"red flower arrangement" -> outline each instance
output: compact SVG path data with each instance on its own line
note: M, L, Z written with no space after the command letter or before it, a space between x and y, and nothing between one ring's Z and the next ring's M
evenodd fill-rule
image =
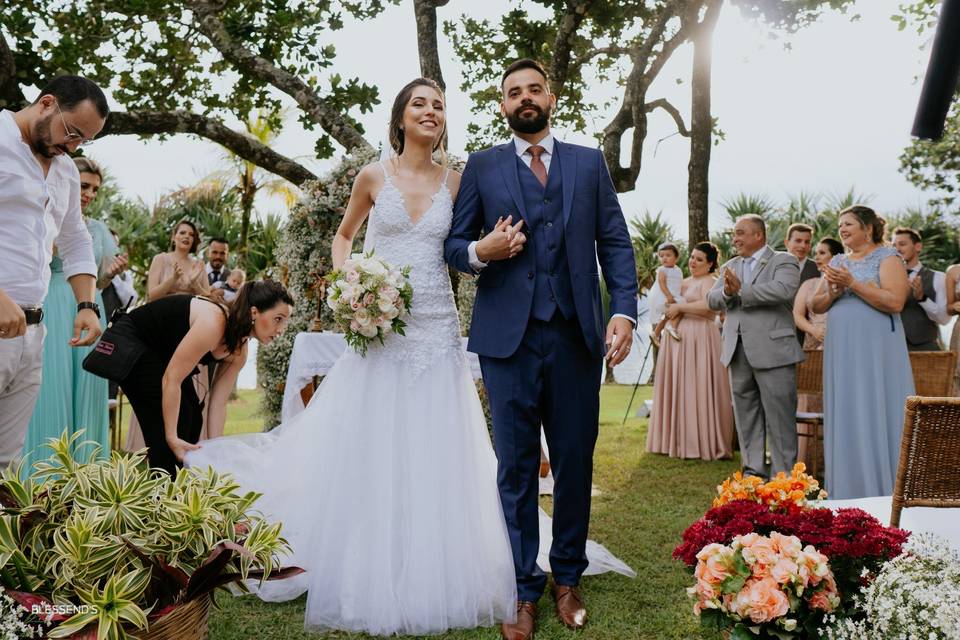
M713 543L729 545L736 536L751 533L768 536L774 531L786 536L796 536L804 546L812 545L829 559L843 602L847 603L863 584L864 575L876 574L883 563L901 554L902 547L909 535L908 531L882 525L876 518L859 509L841 509L811 508L799 510L773 511L766 505L749 500L736 500L711 509L683 533L683 542L674 549L673 558L682 560L690 568L697 566L697 554L706 546Z

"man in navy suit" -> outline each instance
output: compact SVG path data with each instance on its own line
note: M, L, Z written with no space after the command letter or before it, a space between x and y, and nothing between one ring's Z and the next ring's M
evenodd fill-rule
M550 553L557 613L567 627L582 628L588 616L577 584L587 564L586 553L592 482L592 458L598 432L600 379L605 358L615 365L628 356L635 322L637 285L634 254L624 217L601 151L555 140L548 124L556 103L543 68L534 60L518 60L503 73L501 111L515 134L511 142L471 154L464 171L445 248L446 262L464 273L479 274L468 350L479 354L493 419L494 443L498 459L498 483L516 568L518 592L518 621L501 626L506 640L527 640L534 632L537 603L548 581L536 562L539 547L538 504L541 424L546 435L554 477L553 543ZM603 317L599 279L602 272L610 297L610 321Z

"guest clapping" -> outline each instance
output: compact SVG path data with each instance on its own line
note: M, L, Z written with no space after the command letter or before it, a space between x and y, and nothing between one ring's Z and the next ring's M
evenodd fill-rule
M171 235L170 250L154 257L148 273L147 294L148 300L153 301L168 295L184 293L194 295L209 295L210 288L204 265L195 255L200 243L200 236L196 226L188 220L182 220L175 227Z
M799 331L804 337L802 345L804 349L822 349L824 337L826 332L826 313L815 313L811 308L813 297L820 283L819 277L805 280L801 285L795 299L793 311L795 323ZM818 270L822 271L835 256L844 253L843 246L837 239L827 237L819 241L814 252L813 262ZM811 409L799 409L802 411Z
M247 357L248 338L255 338L263 344L269 343L285 329L292 311L293 300L281 284L273 281L248 282L230 306L189 295L167 296L133 310L122 321L135 339L146 347L126 379L119 381L140 421L147 446L150 465L175 474L186 451L199 448L197 444L203 423L203 404L197 394L191 375L199 366L219 362L216 378L206 403L209 407L209 431L213 437L223 435L227 401Z
M665 340L658 354L654 388L655 392L646 445L647 452L667 454L674 457L710 460L732 457L733 415L730 386L726 370L720 361L721 338L715 312L708 307L706 297L716 281L718 253L716 246L708 242L700 242L691 252L689 262L690 276L682 282L681 292L685 302L670 304L666 318L677 321L682 340Z
M829 311L824 346L823 384L824 390L824 441L826 489L833 498L844 499L891 495L899 454L905 399L914 392L912 373L900 314L910 290L906 270L896 250L884 244L885 221L867 206L855 205L841 211L839 221L840 237L849 254L835 256L826 267L811 306L815 314Z
M904 227L897 227L893 233L893 244L905 264L910 284L910 294L901 313L908 350L913 351L941 351L939 325L948 323L945 276L943 272L930 269L920 263L919 256L922 249L922 238L916 230Z

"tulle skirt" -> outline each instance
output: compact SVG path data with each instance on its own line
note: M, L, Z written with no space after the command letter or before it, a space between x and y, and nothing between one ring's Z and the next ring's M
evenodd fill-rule
M496 462L473 381L461 356L439 357L433 367L414 376L401 360L371 354L365 360L348 351L333 367L302 414L269 433L220 438L202 443L202 448L187 455L188 467L213 467L233 474L244 489L263 493L255 506L273 521L280 521L294 552L282 564L303 567L307 572L292 579L267 582L257 594L269 601L288 600L308 591L305 627L359 631L377 635L438 633L450 629L492 625L515 616L516 588L514 566L496 485Z

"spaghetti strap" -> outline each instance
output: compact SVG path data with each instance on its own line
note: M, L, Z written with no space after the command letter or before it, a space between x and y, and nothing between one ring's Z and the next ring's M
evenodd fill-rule
M381 168L384 174L385 179L389 179L390 176L384 163L382 160L377 163Z

